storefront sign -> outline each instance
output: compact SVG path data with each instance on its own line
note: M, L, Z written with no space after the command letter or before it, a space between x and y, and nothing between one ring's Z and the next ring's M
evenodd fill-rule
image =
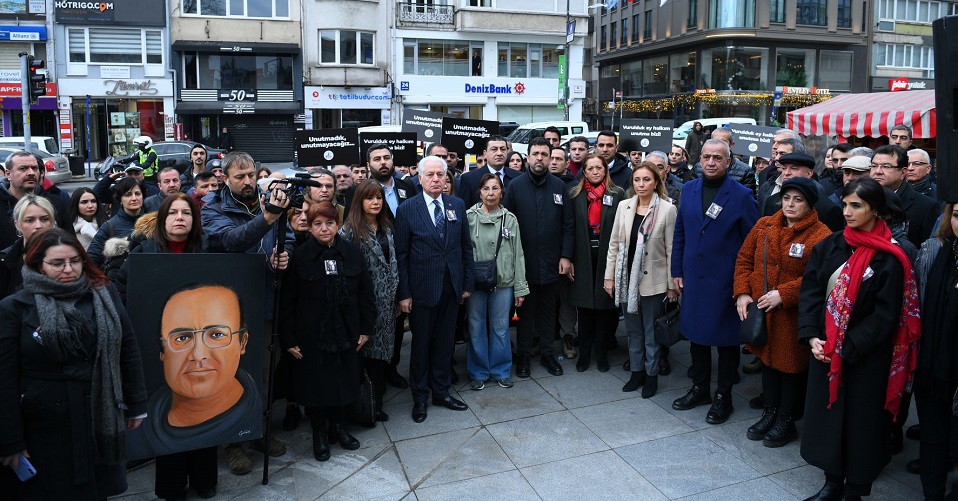
M251 114L255 112L255 103L233 102L226 102L223 106L223 114Z
M889 80L889 90L893 92L909 90L924 90L928 88L925 81L911 81L906 77L901 77Z
M359 151L360 158L365 158L365 154L369 147L378 144L385 144L389 146L393 154L393 163L397 166L411 166L416 164L417 160L417 149L418 143L415 133L396 132L361 132L359 139L360 144Z
M314 109L387 109L391 106L392 93L390 87L341 87L319 86L304 86L305 108Z
M8 26L0 26L0 40L19 41L42 41L47 39L46 27L42 26Z
M771 158L772 154L772 144L777 128L751 125L736 123L731 123L726 126L733 131L734 137L734 145L731 153L748 156L758 156L767 158Z
M6 69L4 70L0 70L0 82L22 82L21 71L18 69L15 70L11 69Z
M165 2L135 2L127 0L88 1L68 0L53 0L56 24L71 25L121 25L166 26L165 9Z
M72 120L72 111L70 106L66 104L61 104L59 111L59 126L60 144L61 150L73 147Z
M487 97L493 97L500 103L537 105L555 105L561 95L557 78L534 78L521 80L512 78L488 77L439 77L419 75L405 75L399 83L398 88L399 94L405 96L406 103L486 103ZM580 79L569 79L568 84L573 98L585 98L585 82Z
M304 130L296 132L295 136L297 153L299 165L304 167L343 164L348 165L360 163L358 128L342 129Z
M443 113L421 110L416 110L406 109L403 113L402 132L412 132L417 134L418 140L431 143L438 141L442 130L442 121L444 117Z
M666 152L671 151L673 120L625 119L624 119L621 124L620 135L620 151L638 151L651 152L656 150Z
M252 102L256 101L256 89L223 89L217 92L218 100L222 101L241 102L245 101Z
M710 89L696 89L693 93L697 95L704 94L715 94L717 90L713 89L709 88ZM619 97L621 96L616 96Z
M21 83L17 82L9 82L0 84L0 97L21 97ZM46 94L44 97L57 97L57 83L46 83Z
M107 89L104 95L111 96L126 96L133 95L150 96L157 95L159 92L153 80L146 80L138 81L117 79L115 80L105 80L104 84Z
M784 95L830 95L830 89L825 89L813 87L798 87L783 86L781 89Z
M130 78L130 66L100 66L100 76L104 78L126 79Z
M523 94L526 88L524 83L519 81L512 85L497 85L493 83L487 84L478 83L478 84L465 83L464 87L465 94L488 94L492 95L501 94Z
M442 124L441 144L446 146L448 150L456 152L461 155L469 153L477 154L485 149L486 143L486 138L499 133L499 123L492 121L476 120L448 117L443 117Z

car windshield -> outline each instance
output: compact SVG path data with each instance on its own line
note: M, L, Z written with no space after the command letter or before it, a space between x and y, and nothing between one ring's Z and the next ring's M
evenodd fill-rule
M58 154L59 152L57 141L56 142L53 138L49 138L44 140L45 150L53 154Z
M531 129L517 129L511 133L507 139L512 142L519 143L523 144L528 142L532 133L535 132Z

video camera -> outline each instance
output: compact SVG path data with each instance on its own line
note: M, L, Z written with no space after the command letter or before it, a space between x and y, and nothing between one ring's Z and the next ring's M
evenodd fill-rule
M298 173L293 177L289 177L281 179L271 178L267 178L261 179L258 183L261 189L265 192L269 192L277 189L283 191L289 199L290 203L289 207L301 207L304 201L304 191L309 187L322 187L319 183L311 179L309 173ZM287 209L273 205L267 201L264 206L267 211L274 214L280 214Z

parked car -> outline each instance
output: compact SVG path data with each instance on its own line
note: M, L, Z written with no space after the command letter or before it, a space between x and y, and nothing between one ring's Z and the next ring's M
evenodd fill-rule
M553 126L557 127L560 132L560 136L573 135L578 135L589 132L589 126L584 122L549 121L551 122L538 122L522 125L513 131L507 138L512 144L513 150L527 155L528 146L529 142L534 138L542 136L546 128Z
M50 136L31 136L31 147L54 156L60 155L59 144L58 139ZM11 136L9 137L0 137L0 148L11 149L22 149L24 142L24 136Z
M152 148L156 151L159 161L159 165L161 169L167 167L174 167L181 173L185 171L191 164L190 153L194 145L202 143L187 141L164 141L154 143ZM226 151L221 149L213 148L209 146L203 145L207 149L208 155L207 159L221 158L225 155Z
M28 151L37 155L43 160L45 177L52 183L57 184L72 178L72 175L67 157L60 155L52 155L44 151L32 148ZM22 147L15 147L11 148L10 145L0 145L0 158L4 161L11 154L22 149Z

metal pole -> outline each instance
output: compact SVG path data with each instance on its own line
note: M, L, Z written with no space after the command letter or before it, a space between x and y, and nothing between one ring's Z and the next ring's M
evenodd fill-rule
M20 53L21 65L21 98L23 118L24 149L29 151L31 140L30 104L30 95L29 91L30 79L29 64L28 60L29 54L25 52Z
M569 81L570 77L569 71L571 54L570 53L570 41L569 43L568 32L565 45L565 83L563 91L564 95L564 121L570 121L570 105L569 101L570 93ZM566 30L568 31L571 20L570 9L570 0L567 0L566 19Z
M85 128L86 136L88 173L92 174L91 165L91 129L90 125L91 117L91 99L90 95L85 95L86 112L85 110L86 118L86 126ZM108 151L108 157L112 153Z
M612 99L611 118L611 122L610 129L614 131L615 129L615 97L616 89L612 87Z

